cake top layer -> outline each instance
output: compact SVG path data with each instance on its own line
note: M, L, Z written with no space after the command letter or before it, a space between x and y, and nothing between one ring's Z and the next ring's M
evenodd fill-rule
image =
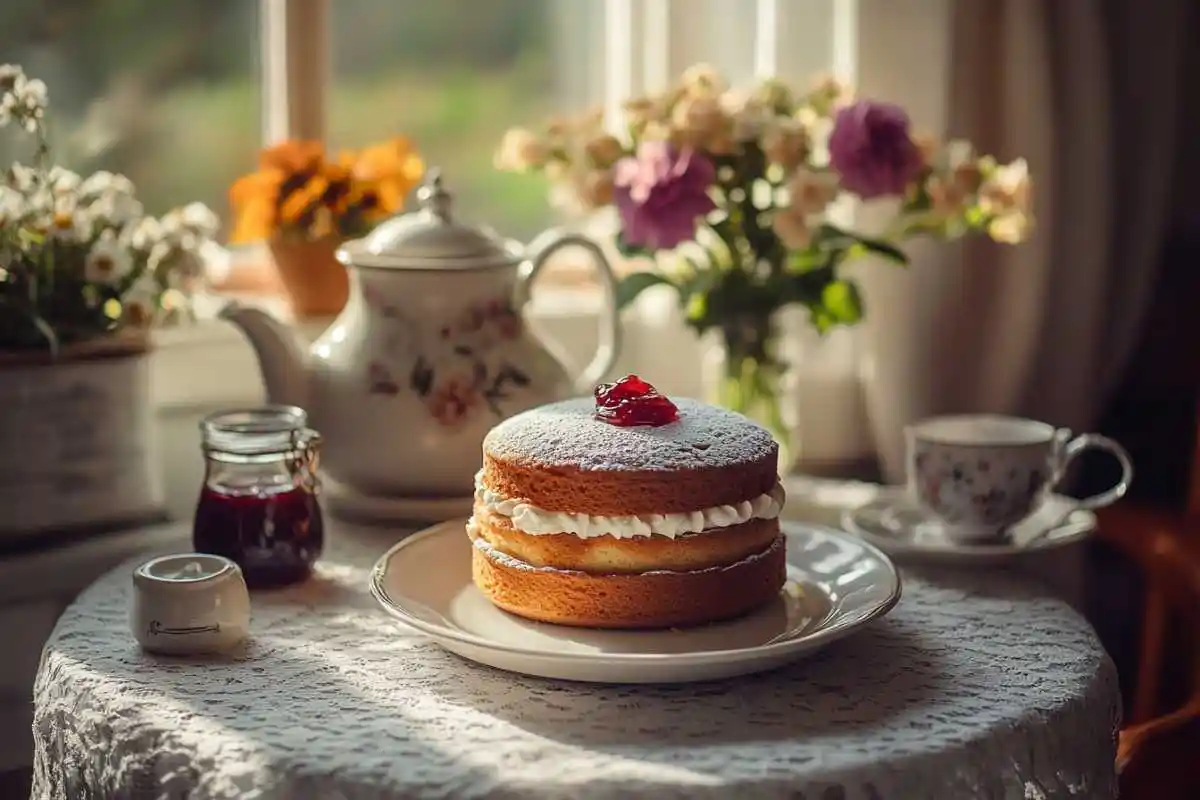
M665 471L721 469L775 458L779 446L767 430L738 413L686 398L673 399L679 410L679 420L664 425L619 427L594 418L595 402L592 398L578 398L546 405L515 415L496 426L483 441L484 452L498 460L550 467L572 467L587 471Z

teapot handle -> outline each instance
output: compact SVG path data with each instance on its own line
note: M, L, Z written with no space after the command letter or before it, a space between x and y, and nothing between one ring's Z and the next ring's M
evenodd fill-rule
M529 257L520 267L516 292L516 304L519 309L529 300L532 285L540 271L554 253L563 247L576 246L587 251L605 295L605 303L601 313L599 339L596 351L590 362L574 380L575 390L583 394L590 394L595 386L604 378L616 361L621 345L620 321L616 303L617 280L610 263L598 244L586 236L551 229L538 236L528 247Z

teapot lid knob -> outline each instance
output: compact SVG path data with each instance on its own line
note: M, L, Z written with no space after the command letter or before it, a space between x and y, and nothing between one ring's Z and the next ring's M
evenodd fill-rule
M417 198L421 208L430 212L442 221L447 223L451 221L451 208L453 201L453 197L444 187L440 169L432 168L429 172L428 181L418 190Z

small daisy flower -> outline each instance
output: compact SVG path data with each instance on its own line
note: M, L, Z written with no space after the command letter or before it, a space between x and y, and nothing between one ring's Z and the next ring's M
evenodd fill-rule
M90 283L111 286L121 281L129 275L133 267L133 262L129 252L121 245L110 231L105 231L93 245L84 262L84 278Z

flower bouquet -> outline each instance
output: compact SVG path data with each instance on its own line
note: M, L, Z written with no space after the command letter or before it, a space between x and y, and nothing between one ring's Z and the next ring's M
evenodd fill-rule
M422 178L424 164L407 139L400 137L356 151L343 151L333 158L327 157L321 143L289 140L264 149L260 154L258 170L235 181L229 192L235 223L231 241L238 243L267 240L295 312L300 316L336 314L344 305L348 295L348 277L333 254L342 241L366 234L382 220L402 210L407 195Z
M43 81L28 78L19 66L0 65L0 127L18 126L37 141L32 165L12 164L0 186L0 350L10 355L31 352L89 352L144 341L148 325L188 314L190 294L203 274L200 252L217 232L217 217L199 202L156 218L145 214L129 179L103 171L85 178L51 162L51 151L46 134L47 89Z
M864 255L906 264L902 242L917 235L947 239L977 232L1008 244L1022 240L1031 229L1030 182L1023 159L1004 165L976 154L967 142L940 143L913 135L907 114L898 106L857 98L843 84L825 78L803 93L770 78L745 91L730 90L721 75L704 65L691 68L665 93L628 100L621 120L605 129L599 114L556 120L538 130L518 129L508 132L497 155L498 169L545 172L555 184L555 197L583 210L615 206L620 225L616 244L624 254L649 258L651 269L629 273L620 283L617 301L624 306L648 288L662 283L676 290L687 324L700 334L717 332L724 349L724 377L716 401L759 418L787 442L777 400L784 366L778 354L777 312L788 305L802 305L817 332L859 322L865 312L860 290L842 268ZM880 234L867 235L840 222L852 213L854 199L886 204L888 222Z

